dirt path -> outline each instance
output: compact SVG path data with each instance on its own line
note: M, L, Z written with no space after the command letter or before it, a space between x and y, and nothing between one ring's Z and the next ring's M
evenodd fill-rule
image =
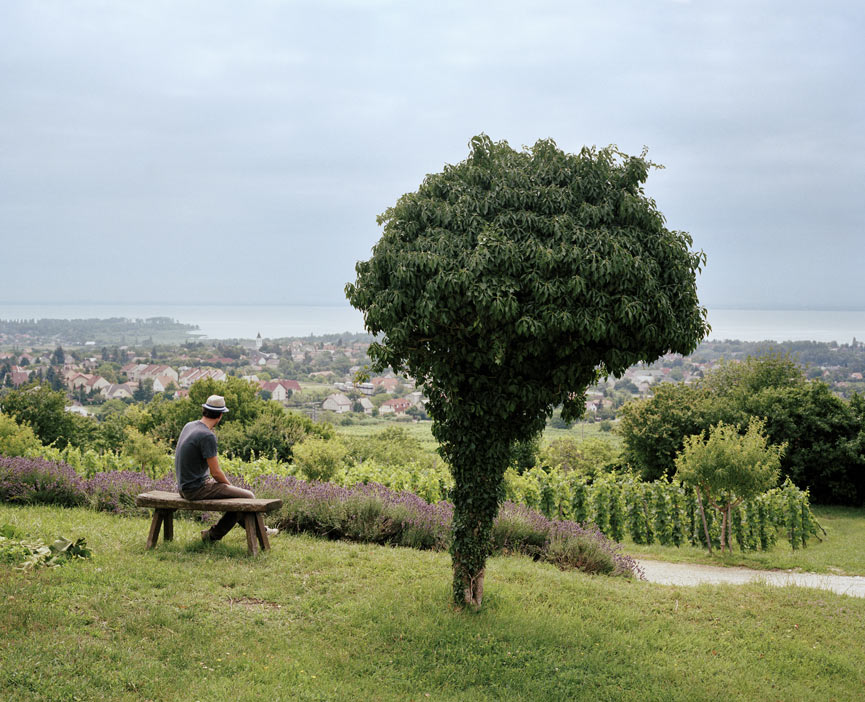
M857 597L865 597L865 576L845 576L787 571L767 571L738 567L722 567L697 564L671 563L637 558L637 562L643 570L648 581L656 583L677 585L720 584L742 584L755 581L760 581L770 585L783 586L792 585L830 590L836 593Z

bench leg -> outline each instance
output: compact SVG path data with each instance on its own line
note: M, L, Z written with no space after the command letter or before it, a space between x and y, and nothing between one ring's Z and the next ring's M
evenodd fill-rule
M260 513L255 513L256 529L258 540L262 550L269 550L270 546L268 537L262 514Z
M163 510L163 537L165 542L173 541L173 515L175 510Z
M146 549L152 549L157 543L161 526L163 522L163 514L164 510L156 509L154 512L146 544Z
M252 513L243 513L243 517L245 520L245 525L247 545L250 555L256 555L258 552L258 539L256 535L256 521Z

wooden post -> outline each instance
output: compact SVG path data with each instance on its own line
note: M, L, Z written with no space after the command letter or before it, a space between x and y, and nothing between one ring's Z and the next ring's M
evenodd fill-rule
M157 508L154 512L146 544L146 548L151 549L155 546L158 540L160 528L161 528L163 520L163 510Z
M173 518L174 510L167 509L163 511L163 537L165 542L173 541Z
M248 549L251 555L256 555L258 552L258 539L256 535L256 521L254 517L251 513L242 513L245 523L246 537Z
M255 513L256 529L258 540L262 550L269 550L270 546L266 528L261 512Z

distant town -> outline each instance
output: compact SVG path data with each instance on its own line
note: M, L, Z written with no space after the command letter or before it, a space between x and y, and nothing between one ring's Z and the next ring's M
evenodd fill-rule
M159 394L167 400L188 395L189 387L199 379L225 380L229 375L255 383L261 396L319 419L330 418L344 423L369 417L391 418L407 421L426 421L426 399L412 379L392 372L369 376L367 350L374 338L365 334L341 334L272 340L261 337L248 340L204 341L193 338L194 328L163 317L146 320L55 320L0 322L0 387L16 388L36 381L66 391L70 411L96 415L107 402L147 402ZM805 366L809 377L822 379L841 397L865 390L865 345L855 339L849 344L810 342L752 342L722 341L704 342L692 356L667 355L650 365L642 364L629 368L621 378L605 378L586 392L586 421L614 421L618 408L632 398L650 395L654 386L667 382L693 383L721 361L775 353L789 354ZM179 336L180 343L156 343L156 337ZM116 343L100 345L95 340L108 334ZM116 342L144 335L144 341L134 344ZM565 425L556 412L550 422Z

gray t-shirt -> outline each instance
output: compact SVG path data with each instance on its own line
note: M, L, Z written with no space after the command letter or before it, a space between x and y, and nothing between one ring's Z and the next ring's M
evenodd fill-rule
M194 421L186 424L182 431L177 444L175 455L175 470L179 491L188 493L196 491L203 486L209 473L207 459L217 455L217 437L202 421Z

